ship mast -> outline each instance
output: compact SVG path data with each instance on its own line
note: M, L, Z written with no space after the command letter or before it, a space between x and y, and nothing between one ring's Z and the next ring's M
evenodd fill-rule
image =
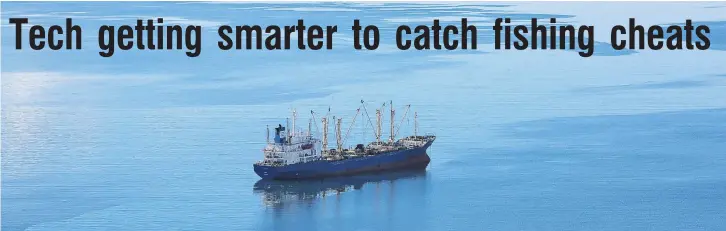
M410 109L410 105L407 105L406 107L406 111L404 112L403 117L402 116L400 123L399 121L399 125L396 129L394 133L394 139L395 137L395 136L398 132L403 126L402 126L404 121L407 117L408 113Z
M417 118L417 112L415 112L414 115L414 136L417 136L418 127Z
M313 119L311 117L309 120L308 132L308 136L311 137L312 137L312 123Z
M292 136L296 136L295 132L296 118L296 111L297 110L293 109L292 114L292 119L293 117L292 124L292 128L291 133L292 131Z
M328 145L327 135L328 133L328 124L327 117L323 117L322 120L323 131L322 142L322 149L323 151L327 151L328 149L327 145Z
M289 118L286 118L286 129L287 129L286 131L287 135L286 140L288 144L290 143L291 133L290 135L289 124Z
M378 109L376 111L377 120L377 124L376 137L378 143L380 143L380 139L382 134L381 128L382 122L382 118L381 111L382 110Z
M395 120L395 110L393 109L392 100L390 103L390 111L391 115L390 124L390 142L394 142L395 140L394 122Z
M356 111L356 114L353 119L350 126L349 127L344 137L343 138L343 143L344 145L347 140L347 136L348 137L352 129L355 124L355 122L359 113L360 113L360 109L359 107Z
M269 125L267 125L267 136L266 141L269 145L270 142L269 141L270 134Z
M341 127L342 119L340 118L338 118L336 122L336 136L337 150L339 153L342 152L342 140ZM336 120L335 116L334 118L334 122Z

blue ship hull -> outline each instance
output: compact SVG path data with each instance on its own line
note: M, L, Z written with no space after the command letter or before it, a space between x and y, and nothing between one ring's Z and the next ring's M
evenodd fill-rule
M320 160L303 163L280 166L276 166L254 165L254 170L262 179L288 180L316 178L351 175L363 173L367 173L401 169L418 168L426 168L430 161L426 151L433 141L430 141L421 147L410 149L382 153L370 156L359 157L333 161Z

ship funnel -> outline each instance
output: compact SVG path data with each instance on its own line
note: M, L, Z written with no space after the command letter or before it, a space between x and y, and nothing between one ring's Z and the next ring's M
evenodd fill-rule
M281 124L276 128L275 129L275 133L274 142L278 144L285 143L285 138L281 136L281 133L285 131L285 126L284 128Z

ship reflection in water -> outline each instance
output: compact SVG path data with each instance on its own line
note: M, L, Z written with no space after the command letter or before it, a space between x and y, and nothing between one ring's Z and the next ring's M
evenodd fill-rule
M316 199L334 196L338 197L343 193L364 189L363 186L380 189L383 184L387 188L385 194L393 196L396 183L411 180L424 182L427 174L426 169L419 169L417 170L403 170L388 172L341 177L292 181L280 181L264 179L258 181L254 186L254 193L262 195L262 202L265 206L278 209L282 209L289 205L300 204L312 204Z

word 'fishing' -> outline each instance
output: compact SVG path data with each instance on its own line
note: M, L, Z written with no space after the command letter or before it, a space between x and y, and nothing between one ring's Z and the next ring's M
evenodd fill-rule
M493 27L495 43L495 49L501 49L501 38L502 30L504 30L504 49L510 50L513 45L516 50L524 50L530 47L534 50L539 49L571 49L575 49L576 43L581 52L578 53L583 57L590 57L594 52L594 27L582 25L576 30L574 26L570 25L560 25L559 29L554 24L549 27L542 25L538 25L538 21L535 17L531 19L531 28L523 25L517 25L513 27L509 25L502 26L503 21L505 25L511 23L510 18L497 18ZM550 23L555 24L557 19L551 17ZM516 42L511 38L513 32ZM538 40L541 40L540 46L538 49ZM530 40L525 36L530 34ZM557 41L559 36L559 48Z

